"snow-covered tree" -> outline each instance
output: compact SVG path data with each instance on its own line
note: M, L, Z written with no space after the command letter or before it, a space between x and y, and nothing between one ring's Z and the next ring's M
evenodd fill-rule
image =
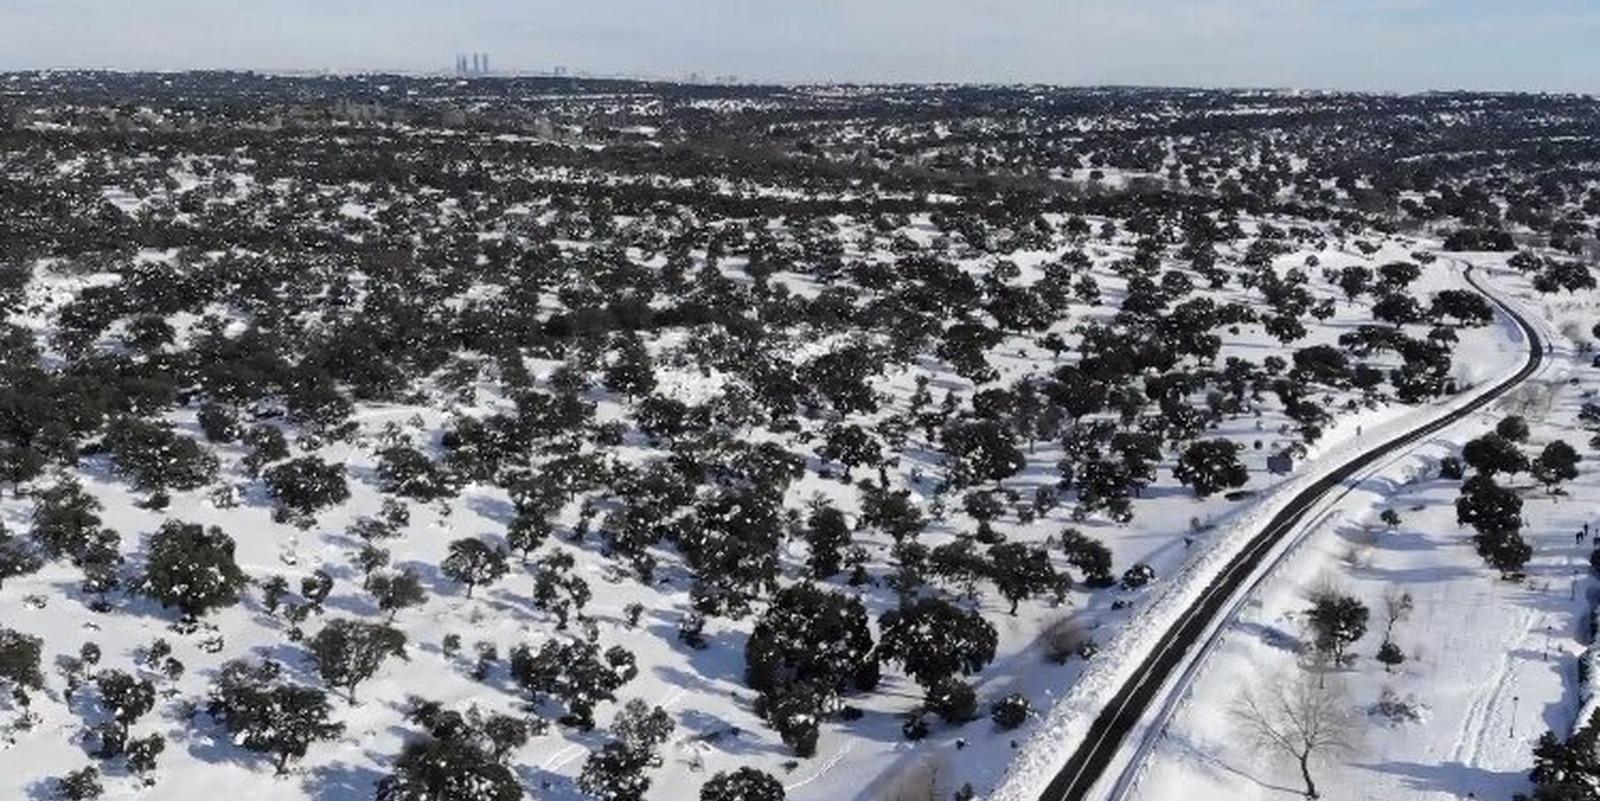
M306 456L278 464L265 472L264 481L278 508L276 516L282 521L297 517L309 517L322 509L338 505L350 497L342 465L328 463L315 456Z
M615 700L615 692L638 674L634 654L614 645L602 655L597 644L583 640L550 640L544 642L537 651L524 645L512 650L510 667L512 678L526 691L537 698L547 695L557 697L567 706L568 714L561 721L582 730L593 729L593 709L601 702Z
M785 791L782 783L770 775L750 767L742 767L732 772L718 772L700 790L699 801L785 801Z
M217 526L208 527L171 520L163 524L150 541L144 574L139 584L141 590L165 606L178 608L185 616L198 617L213 609L236 604L239 592L249 581L234 560L234 541Z
M870 690L878 683L878 666L866 611L859 599L827 591L810 584L799 584L780 590L754 627L745 647L746 683L760 692L772 692L795 681L809 682L835 696L851 689Z
M303 758L312 744L337 737L344 729L344 725L331 720L332 711L324 691L285 681L280 664L270 661L256 663L234 659L223 666L212 686L206 707L207 713L230 733L234 744L251 751L271 755L276 773L285 774L291 761Z
M523 801L524 791L513 772L470 738L429 736L408 743L396 759L392 773L378 782L374 801Z
M1199 497L1206 497L1220 490L1242 486L1249 480L1249 473L1237 458L1240 448L1237 443L1222 438L1192 443L1182 454L1174 471L1174 478L1192 488Z
M886 612L880 620L881 641L880 653L884 659L899 663L907 674L925 687L954 674L970 675L978 672L993 659L998 640L995 628L975 612L965 611L941 599L925 598L906 606Z

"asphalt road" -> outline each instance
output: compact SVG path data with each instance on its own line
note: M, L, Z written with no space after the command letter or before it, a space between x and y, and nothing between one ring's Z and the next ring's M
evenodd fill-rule
M1470 266L1463 274L1467 282L1517 322L1529 343L1527 364L1514 375L1463 406L1416 429L1396 437L1352 459L1298 494L1233 558L1190 608L1170 629L1093 722L1083 743L1048 785L1040 801L1079 801L1087 796L1118 753L1130 731L1146 716L1170 676L1182 667L1186 656L1197 645L1215 618L1229 608L1229 602L1280 540L1292 532L1312 506L1368 465L1446 427L1484 407L1525 380L1539 368L1544 356L1544 345L1533 327L1517 312L1482 289L1473 278Z

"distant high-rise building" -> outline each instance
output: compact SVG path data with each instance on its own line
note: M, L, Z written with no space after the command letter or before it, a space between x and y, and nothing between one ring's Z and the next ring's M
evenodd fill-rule
M487 74L490 72L489 53L482 53L482 73Z

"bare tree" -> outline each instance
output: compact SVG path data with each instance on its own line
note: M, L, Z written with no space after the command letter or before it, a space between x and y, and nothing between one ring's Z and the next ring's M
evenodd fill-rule
M1358 725L1342 683L1337 680L1325 681L1305 671L1296 670L1264 683L1259 689L1245 690L1237 699L1231 711L1252 744L1264 752L1295 760L1305 784L1305 796L1310 799L1320 798L1311 773L1311 765L1333 756L1354 752Z
M1397 623L1407 619L1414 608L1414 599L1409 592L1392 589L1385 593L1383 600L1385 610L1386 622L1384 640L1389 642L1394 627Z

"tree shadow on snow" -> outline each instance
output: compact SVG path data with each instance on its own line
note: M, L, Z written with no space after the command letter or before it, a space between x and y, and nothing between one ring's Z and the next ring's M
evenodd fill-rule
M1470 793L1479 799L1508 798L1515 793L1527 790L1530 783L1521 771L1496 771L1465 765L1459 762L1432 764L1390 761L1381 763L1363 764L1358 766L1375 772L1401 777L1402 784L1411 789L1421 792L1427 791L1443 793L1453 797L1464 798Z
M1225 774L1241 778L1264 789L1304 797L1303 788L1274 784L1262 779L1247 771L1229 764L1217 754L1202 749L1191 739L1180 734L1168 733L1164 737L1169 746L1175 751L1180 758L1191 760L1196 767L1212 776L1220 778Z
M376 783L384 777L381 772L369 766L339 762L315 768L305 778L302 784L310 796L321 801L370 801L374 794Z

